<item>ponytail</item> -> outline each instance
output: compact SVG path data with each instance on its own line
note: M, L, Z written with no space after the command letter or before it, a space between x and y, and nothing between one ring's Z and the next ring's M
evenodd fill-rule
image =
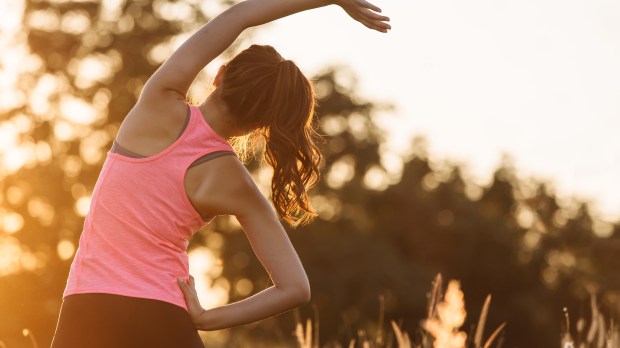
M308 223L317 215L310 202L308 190L318 182L320 175L319 168L322 156L315 142L321 137L317 134L314 119L316 98L312 84L292 61L283 59L271 46L253 45L233 58L226 66L220 89L220 96L236 119L237 126L241 129L255 129L264 139L264 160L274 169L271 184L272 200L279 217L294 227ZM245 142L237 142L238 147Z

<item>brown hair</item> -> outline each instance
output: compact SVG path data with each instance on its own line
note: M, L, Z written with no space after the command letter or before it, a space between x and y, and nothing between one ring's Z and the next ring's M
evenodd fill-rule
M272 200L278 215L293 227L310 222L316 215L316 211L312 208L307 191L316 184L319 178L319 167L322 156L314 141L320 138L316 130L314 115L316 100L313 85L292 61L286 60L270 45L253 45L238 54L226 64L218 93L221 99L235 119L236 127L250 132L248 139L257 139L256 135L261 135L264 140L264 159L273 169L273 176L271 184ZM255 141L251 146L256 147Z

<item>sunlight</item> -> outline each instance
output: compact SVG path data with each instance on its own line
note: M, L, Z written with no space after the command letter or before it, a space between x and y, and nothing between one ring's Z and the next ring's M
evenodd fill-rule
M433 172L430 172L424 176L422 181L421 184L424 190L425 190L429 192L434 190L440 185L440 181L437 173Z
M91 196L83 196L76 200L74 208L75 211L79 216L84 217L86 216L90 208L91 198Z
M24 200L26 195L25 191L24 193L24 188L17 185L7 187L5 193L8 203L9 203L14 206L20 205Z
M332 196L313 195L311 198L311 202L313 206L317 211L319 217L324 220L328 221L333 219L337 217L341 214L342 209L342 205L338 197Z
M74 63L77 64L76 85L80 88L91 88L95 83L108 81L118 69L120 69L120 63L119 59L114 59L114 57L102 54L92 54Z
M73 178L77 177L80 173L82 168L82 159L78 156L66 156L62 161L61 166L65 173L68 177Z
M52 158L52 153L50 145L45 141L38 141L35 146L35 153L37 161L42 165L46 165L50 163Z
M31 109L34 114L48 120L51 105L49 101L50 96L55 92L58 93L59 85L57 78L50 74L45 74L39 78L35 87L29 97L29 104Z
M366 173L364 177L364 183L365 187L372 190L383 191L388 187L390 183L387 175L385 171L381 166L373 165Z
M61 30L68 33L76 35L81 34L88 30L88 29L91 24L90 19L86 11L72 11L67 13L62 17L61 26Z
M82 99L70 96L63 96L60 102L60 107L61 115L63 118L76 124L85 125L89 124L93 122L97 119L95 110L89 104L82 100Z
M403 158L394 152L389 151L384 149L380 149L381 158L380 159L381 165L385 170L385 174L390 184L395 184L400 182L402 176L404 165Z
M58 12L52 9L45 9L43 10L39 10L33 11L28 15L27 20L28 26L34 29L51 32L57 30L60 26L60 16Z
M77 136L75 127L69 123L64 121L57 121L54 123L53 130L54 136L61 141L71 141Z
M0 153L12 148L16 145L17 140L17 136L15 127L12 123L6 122L0 123Z
M541 233L535 230L529 230L524 234L523 239L523 244L526 248L531 249L537 249L542 238Z
M20 259L22 251L20 245L19 241L15 238L10 236L7 237L0 235L0 277L20 271Z
M106 146L111 138L108 132L102 130L98 130L92 132L82 139L80 146L80 154L83 160L88 164L94 165L98 163L104 155L104 146Z
M326 179L328 185L333 188L341 188L346 183L353 179L355 172L355 160L351 155L346 155L333 164L327 174Z
M612 236L614 232L614 225L605 221L599 220L597 219L593 221L593 231L598 237L603 238L607 238Z
M192 13L192 9L190 5L184 2L174 2L158 0L154 2L154 8L158 16L168 21L183 21L187 19Z
M533 211L528 207L522 204L516 206L515 216L519 225L523 228L527 229L534 225L535 219L535 215Z
M120 17L123 8L126 1L124 0L103 0L100 15L102 20L109 21L116 21Z
M69 260L73 255L75 251L75 246L71 241L67 240L61 240L57 245L57 252L60 259L65 260Z
M326 135L333 136L340 134L346 130L347 126L347 120L344 116L338 115L333 116L327 116L320 119L320 124L321 128L325 133Z
M10 174L16 172L33 159L33 149L27 145L25 146L14 147L5 151L2 157L1 167Z
M3 231L9 234L15 233L21 230L24 225L24 221L23 217L19 214L14 212L4 214L2 218L2 227Z
M370 127L368 119L365 116L358 113L354 113L349 115L347 119L348 123L348 128L351 134L359 141L363 141L367 139Z
M220 279L213 284L214 277L212 273L214 269L219 269L221 273L221 266L213 253L209 248L203 247L193 249L189 253L190 274L195 278L195 285L200 302L204 308L213 308L227 303L228 297L229 285L227 281L224 282Z
M53 206L41 198L33 198L28 201L27 207L29 215L34 218L37 219L42 226L49 226L53 222L55 215L55 210Z
M252 291L253 289L253 285L252 281L246 278L242 278L235 283L235 292L240 296L245 296L249 295Z
M0 32L9 34L15 32L19 30L21 25L21 16L16 14L20 14L23 12L24 4L24 0L13 0L9 1L4 1L0 2Z

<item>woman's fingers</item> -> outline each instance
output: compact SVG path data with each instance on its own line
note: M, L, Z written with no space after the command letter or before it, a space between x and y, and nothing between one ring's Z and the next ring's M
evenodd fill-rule
M372 4L365 0L359 0L359 3L363 6L377 12L382 12L382 10L378 7Z
M178 281L179 286L184 293L185 295L189 288L186 282L181 278L177 278L177 283Z
M364 15L368 18L373 20L384 21L384 22L390 20L389 17L378 14L377 13L367 9L363 9L365 10L362 10L362 14Z
M387 27L384 23L373 21L364 20L360 20L360 24L361 23L368 28L382 32L386 33L388 29L392 29L391 28L388 24Z
M381 9L365 0L338 0L338 5L342 7L348 15L368 28L374 30L375 30L385 33L392 27L387 22L391 19L386 16L380 15Z
M359 20L366 26L371 29L374 29L382 32L386 32L386 30L391 29L391 26L386 22L390 20L387 16L380 15L368 8L359 9L359 15L364 18Z
M189 284L184 280L180 278L178 278L178 283L187 300L192 300L195 295L195 290L192 281L190 277L190 284Z

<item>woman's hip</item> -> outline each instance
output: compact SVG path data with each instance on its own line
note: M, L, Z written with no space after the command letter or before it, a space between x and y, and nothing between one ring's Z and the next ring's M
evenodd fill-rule
M205 348L185 309L163 301L100 293L87 293L66 296L63 301L53 341L52 348L97 347L165 348L171 347Z

